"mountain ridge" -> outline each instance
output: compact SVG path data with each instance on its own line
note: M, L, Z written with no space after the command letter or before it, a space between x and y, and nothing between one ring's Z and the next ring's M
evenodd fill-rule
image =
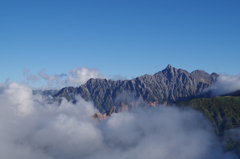
M107 112L111 110L114 106L121 107L121 102L128 104L134 101L141 101L147 103L154 103L161 104L167 101L170 102L177 102L193 98L203 90L213 84L216 80L219 75L215 73L209 74L204 71L200 70L196 70L190 73L187 71L182 69L178 69L170 65L169 64L166 68L152 75L145 74L145 75L137 77L131 80L119 80L115 81L110 79L95 79L91 78L84 84L78 87L66 87L61 89L58 93L54 95L55 98L64 97L69 100L75 100L76 95L79 95L87 101L92 101L97 109L102 112Z

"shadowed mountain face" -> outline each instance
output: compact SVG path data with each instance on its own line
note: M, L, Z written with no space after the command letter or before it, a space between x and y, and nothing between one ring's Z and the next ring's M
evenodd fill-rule
M173 68L170 64L165 69L153 75L147 75L141 76L131 80L120 80L116 81L104 79L89 79L85 84L78 87L66 87L59 91L54 97L64 97L70 100L74 100L76 95L81 95L85 100L89 101L93 101L95 106L102 112L109 111L115 106L119 107L122 103L129 104L134 101L137 101L149 103L163 103L167 101L170 102L177 102L193 98L203 90L211 85L217 80L218 74L214 73L210 75L204 71L198 70L189 73L185 70Z
M240 96L240 90L236 90L236 91L231 93L222 95L223 96Z

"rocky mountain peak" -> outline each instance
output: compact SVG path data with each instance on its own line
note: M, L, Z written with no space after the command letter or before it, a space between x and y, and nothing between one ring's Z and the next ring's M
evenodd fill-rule
M153 75L158 75L162 74L166 75L170 74L174 74L174 72L177 72L177 69L169 64L168 64L166 68L161 71L158 72Z
M187 71L182 69L178 69L170 65L168 65L164 70L160 71L153 75L147 75L141 76L131 80L127 80L117 81L102 79L90 79L83 85L77 88L65 88L59 92L56 96L63 97L72 100L77 94L83 97L85 100L93 102L95 107L99 109L102 112L107 112L111 110L115 105L117 110L123 111L123 106L125 111L125 105L129 105L132 101L143 101L147 103L163 103L167 101L171 103L172 102L177 102L193 98L203 90L211 85L215 82L218 75L214 74L211 75L205 72L200 70L194 71L191 74ZM121 104L122 101L125 104Z
M163 70L155 74L157 75L158 74L162 74L167 77L170 78L176 76L176 75L178 71L178 69L174 67L169 64L168 65L164 70Z
M169 63L165 69L169 69L173 68L173 65L172 67Z
M163 71L172 72L175 70L177 70L177 69L169 64L167 66Z
M211 75L206 72L202 70L194 70L196 71L191 72L191 76L192 76L199 81L212 84L214 83L219 75L215 73L212 73Z

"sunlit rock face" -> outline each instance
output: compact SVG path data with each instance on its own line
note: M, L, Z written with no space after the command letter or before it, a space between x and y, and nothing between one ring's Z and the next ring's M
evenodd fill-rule
M197 70L190 73L185 70L181 69L176 69L169 64L164 70L160 71L153 75L145 75L135 78L131 80L120 80L116 81L104 79L89 79L85 84L78 87L66 87L59 91L54 97L64 97L70 100L74 100L76 95L81 95L85 100L94 102L95 107L104 112L109 111L115 106L117 107L117 110L123 109L124 111L130 108L124 107L123 108L123 104L134 107L134 104L129 104L135 101L137 101L150 104L150 105L163 104L167 102L177 102L190 99L194 97L205 89L214 84L216 80L219 75L215 73L209 74L201 70Z

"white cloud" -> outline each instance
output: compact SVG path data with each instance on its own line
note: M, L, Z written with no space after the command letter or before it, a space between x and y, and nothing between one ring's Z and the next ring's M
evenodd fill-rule
M207 89L205 91L211 90L212 92L212 96L216 96L226 94L231 93L237 90L240 90L240 74L235 76L231 75L220 75L217 79L217 80L214 85L211 86Z
M93 78L105 78L103 79L107 78L106 76L102 75L98 69L90 68L80 67L82 68L75 68L69 71L69 72L71 76L68 76L68 81L69 85L80 85L85 83L88 79Z
M21 115L26 115L31 113L34 109L32 106L33 103L32 98L32 90L29 88L23 85L19 85L21 84L15 82L11 83L7 86L4 88L3 95L0 96L2 103L8 105L10 109L11 108L14 109L14 112Z
M79 156L83 156L90 151L95 151L102 142L100 130L97 129L95 121L90 117L97 111L92 104L85 101L79 97L79 102L75 105L65 100L59 106L57 103L47 104L41 96L36 96L32 95L32 90L26 86L16 83L10 83L0 95L1 110L0 113L0 158L6 158L11 159L15 158L24 159L29 158L33 159L38 158L62 158L60 157L69 158ZM82 153L78 153L80 149ZM92 145L93 141L95 145Z
M73 104L63 99L62 104L54 103L50 104L40 96L32 95L31 89L24 85L17 83L9 83L0 94L0 142L0 158L15 159L75 159L79 158L90 159L100 158L111 159L124 159L130 158L145 159L159 159L157 158L168 159L176 158L181 159L210 159L214 158L223 159L227 158L232 159L237 158L232 154L223 152L214 135L211 126L204 116L198 112L191 110L181 110L175 107L168 107L160 106L156 108L146 109L137 109L132 112L127 112L114 114L106 120L104 120L99 123L91 117L97 111L93 106L93 104L85 101L79 97L77 103Z

